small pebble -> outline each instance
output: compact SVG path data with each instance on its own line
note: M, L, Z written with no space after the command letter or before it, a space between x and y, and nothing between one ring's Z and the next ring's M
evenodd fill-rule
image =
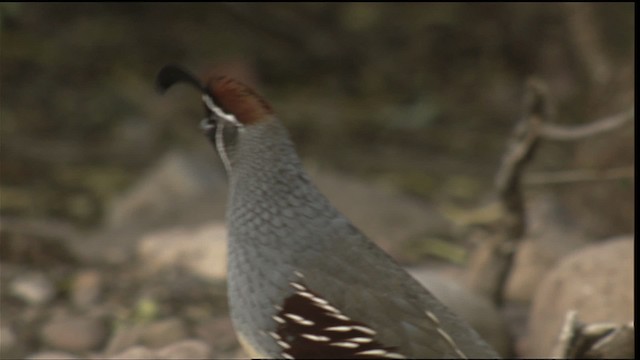
M53 284L47 277L40 273L26 273L17 277L11 282L10 289L10 293L30 305L42 305L47 303L52 300L55 294L55 290Z
M41 330L41 338L43 342L53 348L65 351L74 352L84 352L95 349L99 346L104 343L107 333L104 323L99 319L71 316L52 320L43 326Z

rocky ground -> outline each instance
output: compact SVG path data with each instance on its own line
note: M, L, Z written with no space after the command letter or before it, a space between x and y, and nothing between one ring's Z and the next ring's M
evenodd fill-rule
M223 218L226 186L224 177L214 165L204 165L198 155L171 151L137 183L112 204L104 228L97 232L85 233L52 224L37 224L3 221L1 283L0 355L4 358L52 359L57 358L169 359L174 358L241 358L246 356L236 341L228 315L225 288L225 231ZM360 227L403 264L444 302L471 323L505 356L546 356L555 339L567 309L578 309L582 320L625 322L633 320L633 238L629 237L592 245L581 233L557 220L557 205L552 197L537 194L530 201L531 226L528 236L517 255L515 268L507 288L508 303L500 310L486 299L464 288L464 268L434 257L433 246L419 246L415 244L441 244L445 240L453 240L452 250L465 252L469 247L456 238L452 223L437 208L407 197L380 183L367 183L310 166L312 176L324 192Z

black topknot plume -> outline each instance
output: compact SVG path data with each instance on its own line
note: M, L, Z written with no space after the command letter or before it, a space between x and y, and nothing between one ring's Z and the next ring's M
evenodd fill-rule
M163 93L175 84L185 82L192 85L204 93L208 92L206 88L194 75L177 65L166 65L158 72L156 79L156 88L158 92Z

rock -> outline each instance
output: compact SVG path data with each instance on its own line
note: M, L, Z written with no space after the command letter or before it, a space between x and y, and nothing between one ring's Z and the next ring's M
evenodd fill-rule
M0 327L0 358L7 358L12 354L15 349L17 344L17 340L15 334L11 328L2 324Z
M227 316L210 318L200 323L195 326L195 334L207 344L211 346L212 350L216 355L216 357L223 357L230 358L234 351L240 347L232 326L231 319Z
M154 351L147 348L143 346L133 346L117 354L112 356L108 356L109 359L143 359L145 360L160 359Z
M226 194L225 176L221 169L215 166L215 157L208 153L206 159L202 156L174 150L168 153L156 164L130 189L121 195L110 205L107 218L108 227L119 228L127 226L133 222L138 223L152 223L163 218L173 217L188 208L188 202L202 197L206 194L210 202L214 202L215 198L211 195L214 188L216 194ZM225 201L220 201L222 206Z
M512 268L508 278L505 290L505 299L508 301L526 303L530 302L539 284L549 270L556 264L559 259L561 254L545 249L544 246L534 240L527 239L520 244L514 258Z
M95 303L99 298L102 288L102 278L100 274L97 270L85 270L76 274L72 281L71 292L71 299L74 305L80 308L85 308Z
M576 310L578 318L585 323L603 322L624 324L634 319L634 237L619 238L588 246L565 257L559 263L545 278L536 292L532 305L526 357L539 357L550 356L549 352L555 345L566 314L570 310Z
M226 277L226 230L223 224L213 223L190 229L177 228L170 230L148 234L139 243L137 254L144 264L143 269L153 273L163 268L180 267L190 270L194 273L209 279L220 279Z
M530 303L538 286L544 277L561 258L578 248L585 246L589 242L581 233L574 230L575 226L567 216L567 212L559 202L557 198L547 193L543 193L529 199L527 206L527 214L528 227L526 237L521 243L515 255L511 272L505 288L505 299L511 302Z
M177 318L166 319L157 321L150 323L145 326L140 339L142 345L145 345L151 348L156 348L185 339L187 336L187 330L183 322Z
M134 324L136 325L118 327L113 336L109 340L104 352L107 357L116 356L113 354L123 353L138 343L144 331L145 327L143 324Z
M184 340L167 346L161 349L156 352L158 359L198 359L209 358L212 356L210 348L207 344L200 340L192 340Z
M414 254L407 253L406 246L409 242L424 238L424 234L445 233L450 230L450 223L435 207L426 205L418 200L402 194L392 187L340 174L324 169L320 170L309 164L305 164L313 181L332 203L352 221L354 225L360 229L381 247L400 262L415 261Z
M26 358L28 360L62 360L60 359L69 360L81 359L69 353L58 351L44 351L31 355Z
M105 341L107 333L104 323L99 319L74 316L66 316L51 320L41 328L41 338L44 343L53 348L76 353L80 353L95 349Z
M55 294L55 289L51 281L44 275L40 273L32 272L17 276L11 283L10 288L11 294L30 305L42 305L47 303L52 300Z
M520 302L525 303L530 302L535 290L547 271L552 268L558 259L555 253L545 251L539 244L534 241L526 239L520 244L514 258L511 271L508 278L505 290L505 299L509 301Z
M190 339L173 343L155 351L143 346L133 346L115 355L106 355L110 359L155 359L159 360L170 359L202 359L211 358L212 356L209 346L202 341ZM102 359L101 355L95 358L98 359Z
M431 269L423 268L415 268L409 270L411 275L415 278L452 311L464 319L501 355L507 357L511 354L511 346L510 338L507 327L502 315L494 305L486 298L474 293L463 287L454 279L440 275L439 273Z
M216 165L217 158L208 147L205 151L192 152L176 151L169 152L131 187L110 204L107 211L107 226L96 233L91 234L71 243L71 249L75 256L85 263L108 263L114 265L125 265L132 261L140 240L151 232L179 227L196 227L211 221L224 219L227 192L226 177L222 165Z
M183 321L177 318L170 318L145 324L137 324L119 328L112 337L105 349L104 353L106 357L117 356L114 354L121 354L133 349L142 345L146 348L156 349L166 345L172 343L185 339L188 335L188 330Z

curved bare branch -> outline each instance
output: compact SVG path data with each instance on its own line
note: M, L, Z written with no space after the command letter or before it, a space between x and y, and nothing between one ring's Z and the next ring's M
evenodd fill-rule
M541 124L540 134L543 138L549 140L567 141L576 140L610 131L623 125L627 122L634 119L634 106L623 112L586 124L577 126L562 126L554 124L546 123Z

